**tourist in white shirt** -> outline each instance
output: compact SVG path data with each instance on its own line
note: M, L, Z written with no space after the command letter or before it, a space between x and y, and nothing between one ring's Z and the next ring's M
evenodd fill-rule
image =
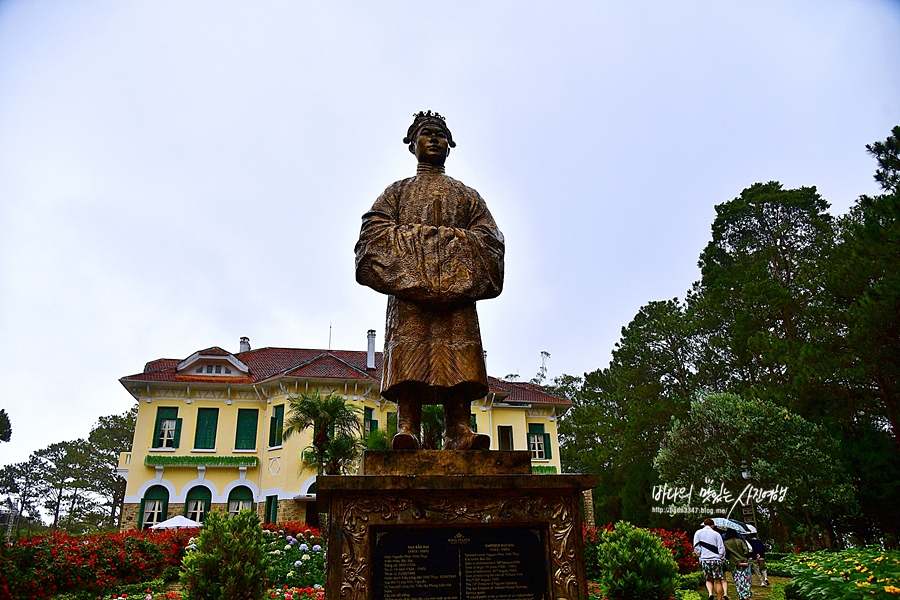
M723 583L725 576L725 549L722 537L719 532L715 530L712 518L706 518L703 522L704 526L695 533L693 541L694 551L699 557L701 568L704 574L709 595L709 600L729 600L723 589Z

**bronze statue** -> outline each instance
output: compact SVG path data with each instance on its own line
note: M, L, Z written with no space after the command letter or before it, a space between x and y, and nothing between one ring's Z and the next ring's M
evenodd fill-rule
M504 239L480 195L475 190L444 174L444 162L455 144L443 116L430 111L417 113L403 141L418 160L417 175L391 184L363 217L360 238L356 245L356 280L388 296L382 388L382 396L398 404L398 431L391 444L394 450L419 449L422 404L443 404L445 417L444 450L489 449L490 436L473 433L470 424L470 403L489 392L475 301L498 296L502 291L504 267Z

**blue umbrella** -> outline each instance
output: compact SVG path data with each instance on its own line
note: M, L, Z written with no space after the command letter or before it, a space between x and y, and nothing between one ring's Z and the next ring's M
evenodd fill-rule
M712 519L716 527L722 529L730 529L743 534L749 534L751 531L749 527L744 523L734 519L718 517Z

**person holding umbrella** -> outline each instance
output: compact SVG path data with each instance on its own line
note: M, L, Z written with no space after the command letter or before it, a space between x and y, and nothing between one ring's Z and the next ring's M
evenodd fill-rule
M725 548L722 536L714 527L715 523L710 517L703 520L703 527L695 533L693 541L694 551L698 556L705 579L710 600L728 600L724 590L723 584L725 576Z

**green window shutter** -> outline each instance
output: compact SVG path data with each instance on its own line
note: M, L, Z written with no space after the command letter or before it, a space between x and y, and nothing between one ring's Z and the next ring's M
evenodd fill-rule
M145 499L141 499L139 508L138 519L137 529L139 531L143 529L143 521L145 506Z
M278 496L267 496L266 499L265 514L265 518L266 522L273 523L277 523Z
M539 424L531 423L528 427L529 434L538 434L543 435L545 430L543 424Z
M550 441L550 434L544 432L543 436L544 440L544 444L545 454L547 459L551 459L552 455Z
M253 496L252 492L248 487L244 486L236 486L230 493L228 497L229 501L234 500L242 500L253 501Z
M270 447L281 446L283 441L284 404L273 407L273 413L270 419L269 445Z
M237 427L235 443L235 449L251 450L256 449L256 445L258 418L259 411L256 409L239 409L238 414Z
M477 419L475 414L473 413L474 414L470 414L470 426L473 432L477 433Z
M270 418L268 446L271 447L276 446L275 442L276 438L277 420L274 414Z
M182 426L182 418L176 418L173 448L178 448L180 444L180 438Z
M194 448L199 449L215 449L215 443L219 408L199 408L198 411L195 435Z
M160 430L162 420L158 417L157 417L154 428L152 443L152 448L157 448L161 447Z

